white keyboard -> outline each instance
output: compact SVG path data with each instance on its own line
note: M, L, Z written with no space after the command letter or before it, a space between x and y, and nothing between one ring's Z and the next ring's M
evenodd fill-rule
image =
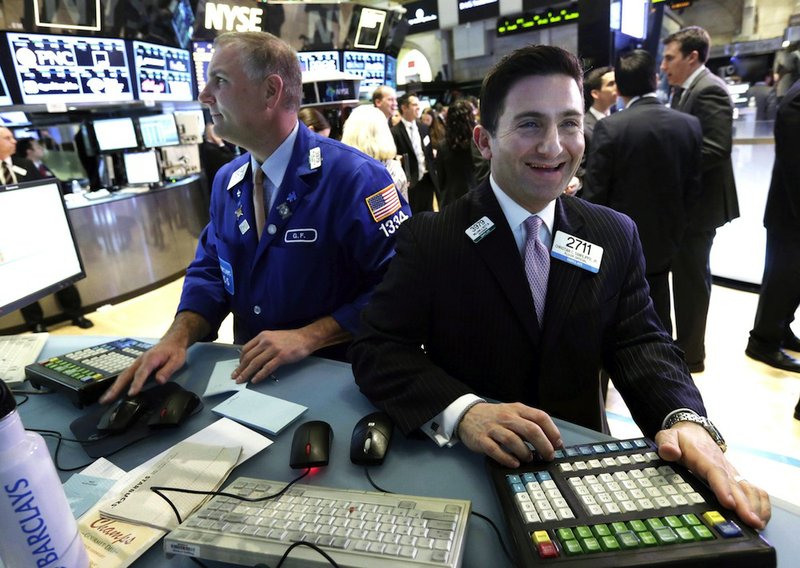
M25 366L36 362L48 338L50 333L35 333L22 335L0 336L0 379L4 380L8 385L15 385L25 381Z
M175 554L251 566L261 562L274 565L294 542L305 541L320 547L342 567L380 568L441 567L456 568L462 565L467 524L471 506L470 501L348 490L296 484L279 498L249 503L232 497L216 496L164 538L164 547L168 558ZM284 488L287 483L240 477L224 491L251 498L274 494ZM285 566L331 566L322 555L308 547L298 545L288 556Z

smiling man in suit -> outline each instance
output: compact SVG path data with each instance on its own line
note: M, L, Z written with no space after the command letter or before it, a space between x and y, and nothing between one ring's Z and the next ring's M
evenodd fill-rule
M618 212L561 194L578 166L584 151L582 73L577 57L555 46L528 46L506 56L486 75L481 92L481 124L475 129L474 140L491 165L490 178L437 214L413 216L398 232L396 256L362 316L362 329L350 350L356 382L369 400L389 414L405 434L422 431L443 447L459 441L510 468L533 458L528 441L544 459L552 459L562 439L551 415L599 430L604 428L604 411L599 386L599 370L607 369L643 432L656 440L661 458L682 463L707 480L720 501L756 528L764 525L771 514L767 493L742 479L723 454L724 441L705 415L702 399L677 348L663 329L649 299L641 247L634 222Z
M684 351L687 364L692 372L702 372L704 368L705 349L704 342L707 316L711 291L710 253L717 228L740 216L731 157L732 148L733 106L725 83L704 66L709 56L710 37L704 28L692 26L680 30L665 38L661 69L665 74L670 85L681 90L673 95L672 107L695 116L699 119L703 134L701 168L702 192L689 214L689 225L673 264L673 294L676 322L676 343Z

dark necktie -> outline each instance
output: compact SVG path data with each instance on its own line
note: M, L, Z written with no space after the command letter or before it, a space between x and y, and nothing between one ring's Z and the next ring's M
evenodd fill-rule
M674 109L679 108L681 100L684 90L682 87L673 87L670 102L670 107Z
M51 175L49 171L44 164L40 164L38 168L39 173L44 177L51 177Z
M2 165L0 169L2 172L2 183L5 185L11 184L14 181L12 173L6 161L1 161Z
M526 230L526 241L524 251L524 259L525 269L534 301L538 321L541 327L543 321L544 307L547 289L547 284L550 263L548 251L539 238L539 231L542 221L540 217L534 215L527 218L524 223Z

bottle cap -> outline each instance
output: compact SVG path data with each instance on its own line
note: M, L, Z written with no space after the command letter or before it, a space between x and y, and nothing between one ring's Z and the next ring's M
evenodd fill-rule
M0 378L0 420L12 412L16 409L16 402L12 393L4 381Z

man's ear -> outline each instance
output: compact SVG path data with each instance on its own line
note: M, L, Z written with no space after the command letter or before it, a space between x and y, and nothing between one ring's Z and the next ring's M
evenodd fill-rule
M491 147L491 136L487 129L481 125L476 125L473 131L473 140L484 159L490 160L492 156Z
M278 74L270 74L264 81L262 90L265 104L269 108L275 108L282 99L284 87L283 79Z

